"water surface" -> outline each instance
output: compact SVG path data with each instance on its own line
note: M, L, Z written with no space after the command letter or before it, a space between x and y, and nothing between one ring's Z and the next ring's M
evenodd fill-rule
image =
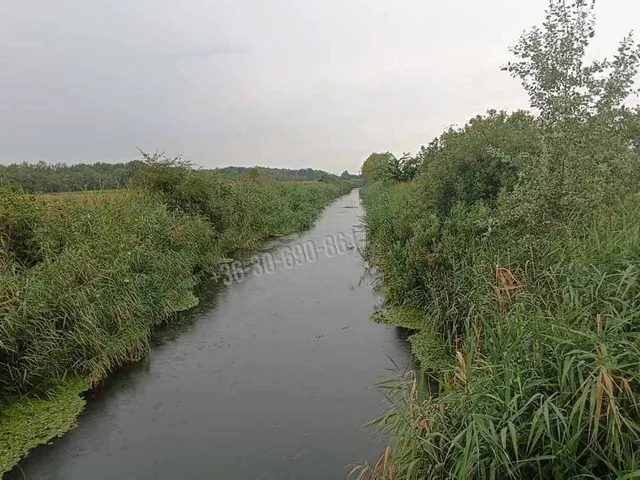
M256 276L250 271L244 280L228 286L213 282L204 289L201 304L159 335L159 341L149 358L121 370L91 395L78 427L61 439L32 453L8 478L77 480L120 479L324 480L344 479L353 464L375 460L382 448L371 430L362 427L385 410L385 399L375 385L391 374L395 364L404 367L408 361L407 345L397 330L370 322L369 317L379 303L359 255L354 250L330 258L321 248L324 238L344 233L348 238L362 214L357 190L330 205L311 231L271 246L277 260L284 248L313 241L319 249L316 262L300 264L289 269L278 263L275 273Z

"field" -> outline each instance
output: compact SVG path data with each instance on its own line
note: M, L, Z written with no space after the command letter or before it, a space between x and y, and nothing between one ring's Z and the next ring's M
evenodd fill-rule
M197 282L228 258L259 248L266 239L309 228L327 203L352 189L356 183L338 180L301 183L265 183L258 180L230 183L195 174L188 166L173 162L149 162L132 187L124 190L45 195L28 195L8 190L0 191L0 431L0 474L10 469L29 449L70 429L83 404L77 393L98 383L112 371L147 354L153 327L172 320L177 312L193 307L198 301L193 292Z

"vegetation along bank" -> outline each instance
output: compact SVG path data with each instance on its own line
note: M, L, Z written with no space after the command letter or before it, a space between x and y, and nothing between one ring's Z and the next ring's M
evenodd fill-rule
M610 60L588 63L584 52L594 33L594 8L591 2L551 0L544 26L525 32L512 51L514 60L505 67L528 91L533 112L489 112L443 134L414 156L397 159L390 154L372 154L363 165L369 261L377 268L387 307L378 320L413 330L411 345L425 375L409 375L389 388L395 406L376 422L391 434L392 444L378 464L358 467L353 476L372 479L633 478L640 476L640 154L640 110L625 107L637 75L640 51L629 35Z
M28 450L59 435L71 428L84 403L78 394L103 380L111 371L148 353L153 328L174 318L177 313L198 303L193 291L198 281L227 259L258 248L266 239L308 229L327 203L352 189L356 183L325 174L318 181L296 182L266 182L257 171L248 171L243 181L233 182L192 170L186 162L155 155L138 164L129 189L56 195L32 195L9 189L0 191L0 475L10 469Z

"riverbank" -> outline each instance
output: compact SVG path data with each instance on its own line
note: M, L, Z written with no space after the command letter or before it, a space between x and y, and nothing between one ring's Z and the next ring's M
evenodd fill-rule
M0 225L3 229L0 256L0 308L2 315L0 346L0 473L8 471L29 449L69 430L83 404L77 393L101 382L112 370L146 356L154 327L172 320L177 312L190 308L198 302L193 292L197 283L230 258L258 248L265 240L309 228L327 203L352 189L355 183L331 179L317 182L274 184L254 179L232 184L193 174L183 165L150 163L135 188L102 197L70 195L46 200L4 191L0 197Z
M412 351L437 388L427 392L412 376L399 383L393 391L397 403L379 422L393 436L393 447L378 465L360 469L360 479L410 478L574 478L581 475L602 478L630 478L638 474L637 452L640 447L640 373L640 344L637 333L640 316L640 197L636 188L626 189L624 177L611 180L619 186L619 195L601 203L584 191L579 200L563 197L574 204L567 217L545 198L522 199L517 189L492 206L480 200L468 205L458 200L449 211L441 212L429 197L438 160L423 163L424 174L409 182L373 182L362 190L366 211L369 262L378 270L387 310L376 318L384 323L412 329ZM544 212L546 219L521 217L513 223L513 215L523 212ZM473 136L474 127L467 127L466 133Z
M370 261L378 268L388 307L378 318L384 323L412 329L411 349L432 382L430 392L412 377L400 381L393 391L397 403L379 422L393 437L393 447L378 467L365 467L360 478L488 478L492 471L496 478L570 478L590 474L605 479L637 474L636 456L640 444L639 386L640 350L637 331L640 314L640 197L632 195L584 220L562 225L549 225L547 231L535 234L502 226L491 232L491 223L481 207L460 208L449 218L441 217L429 240L424 226L434 218L417 195L416 184L388 185L375 184L364 188Z
M413 376L400 381L394 390L396 405L378 421L393 437L388 452L378 464L357 469L360 479L571 479L576 478L627 479L640 477L640 228L640 109L628 106L640 65L639 46L628 36L621 42L612 61L590 61L584 52L595 34L595 3L551 1L543 24L524 32L511 51L513 58L503 69L520 80L530 99L532 112L500 112L493 110L473 118L461 127L451 127L412 157L372 153L363 166L369 261L377 267L388 308L380 320L413 329L412 350L432 382L427 390Z

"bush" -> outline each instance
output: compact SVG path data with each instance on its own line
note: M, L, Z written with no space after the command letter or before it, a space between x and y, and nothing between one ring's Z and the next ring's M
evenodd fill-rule
M421 177L428 205L444 215L449 213L454 204L459 203L470 205L478 201L494 207L501 191L511 192L518 179L518 174L530 158L540 155L542 148L541 128L536 118L526 112L521 111L508 115L504 112L489 111L486 116L478 116L472 119L462 128L452 128L423 148L418 156L421 163Z

